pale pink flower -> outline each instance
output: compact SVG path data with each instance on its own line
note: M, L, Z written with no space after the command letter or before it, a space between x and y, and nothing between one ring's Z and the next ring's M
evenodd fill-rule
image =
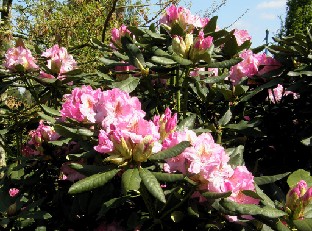
M187 33L191 33L195 27L202 28L208 24L209 20L208 18L201 18L197 16L192 15L190 11L190 10L187 9L183 7L177 7L174 5L172 5L166 9L166 12L160 20L160 23L168 26L171 27L175 24L177 24Z
M10 197L14 197L18 194L20 190L16 188L11 188L10 187L9 192Z
M295 99L299 98L299 94L295 93L291 91L284 91L284 89L282 85L280 84L278 84L276 88L272 89L269 89L268 92L269 96L268 97L270 101L274 104L280 102L283 96L292 95L293 95L293 99Z
M9 48L5 55L5 61L4 66L11 71L21 71L23 72L36 70L39 68L37 67L35 58L33 57L30 50L20 46L17 47ZM20 69L22 66L22 70Z
M42 57L48 58L47 59L47 66L51 71L54 74L56 74L58 79L63 79L65 73L73 70L77 68L77 64L72 55L68 54L67 50L65 47L61 47L57 44L51 48L42 53ZM42 71L40 75L40 77L45 78L51 78L52 75L45 73Z
M65 162L61 167L61 173L63 177L62 180L67 180L72 182L85 178L85 176L69 166L69 165L74 162Z
M240 46L245 42L249 40L251 40L251 36L249 34L247 30L241 30L235 29L234 31L234 35L236 39L238 46Z
M100 130L100 132L98 136L98 145L93 148L98 152L103 153L113 152L114 145L113 143L108 136L110 134L107 134L104 130Z

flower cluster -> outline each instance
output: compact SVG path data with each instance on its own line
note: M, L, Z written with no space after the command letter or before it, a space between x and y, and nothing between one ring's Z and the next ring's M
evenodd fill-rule
M257 204L259 200L249 197L242 193L243 190L255 190L253 176L247 169L245 166L237 166L234 170L228 163L230 159L221 145L215 143L210 133L203 133L198 136L191 130L185 130L183 131L176 131L170 134L163 142L163 149L171 147L183 141L189 141L192 145L187 148L178 156L166 160L164 167L165 172L181 172L199 184L199 190L220 193L232 191L230 199L238 203L247 204Z
M176 25L178 25L187 33L188 33L192 32L194 28L202 28L206 26L208 24L209 20L208 18L200 18L199 16L193 15L191 14L190 10L187 9L183 7L177 7L173 5L166 9L166 12L160 20L160 23L170 28L170 29Z
M56 133L53 127L46 125L44 125L44 121L40 120L38 128L35 130L30 131L29 136L30 134L31 138L28 142L26 146L25 145L22 151L24 156L41 155L42 155L44 150L42 146L43 142L54 141L56 140L61 136L57 133Z
M145 113L141 108L141 104L137 97L132 97L127 93L119 89L115 89L104 91L99 90L101 89L94 90L89 86L82 86L82 88L75 88L70 95L65 95L65 100L61 112L63 119L70 118L83 122L95 123L100 127L98 136L99 142L94 148L97 152L110 154L106 160L115 163L119 165L124 164L132 160L139 162L145 161L152 153L159 151L161 147L158 141L160 137L157 126L151 121L144 120Z
M280 84L278 84L276 88L272 89L269 89L268 92L269 96L268 97L270 101L274 104L280 102L283 96L292 95L293 95L293 99L298 99L300 97L299 94L295 93L291 91L290 91L285 90L284 92L284 87Z
M58 79L62 79L64 78L63 74L72 70L76 69L77 65L77 64L72 55L68 54L67 49L56 44L52 48L48 49L44 52L43 52L41 56L46 58L47 60L47 66L51 72L52 74L56 74ZM41 71L40 73L40 77L45 78L56 78L52 75Z
M289 215L291 219L291 220L302 219L304 218L304 214L305 210L306 207L311 204L312 198L312 187L308 188L307 184L304 180L300 180L294 187L290 189L286 196L286 199L285 210Z
M9 48L5 55L5 61L4 66L9 70L13 72L18 71L24 72L31 71L38 69L35 58L33 57L30 50L22 46L16 46L18 47Z
M264 53L260 54L255 54L250 50L245 50L238 56L243 59L241 62L236 65L231 67L230 69L230 73L229 77L233 84L236 85L238 84L240 80L244 77L251 77L255 75L262 75L271 71L279 68L281 65L278 61L273 58L268 56Z

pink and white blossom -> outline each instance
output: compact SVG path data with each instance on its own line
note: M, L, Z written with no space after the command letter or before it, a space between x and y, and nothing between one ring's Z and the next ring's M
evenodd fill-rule
M26 72L29 71L33 71L38 69L35 58L33 57L30 50L22 46L17 46L19 47L15 47L8 49L5 55L5 61L4 66L8 69L13 72L18 71ZM21 71L20 67L21 68L23 69Z

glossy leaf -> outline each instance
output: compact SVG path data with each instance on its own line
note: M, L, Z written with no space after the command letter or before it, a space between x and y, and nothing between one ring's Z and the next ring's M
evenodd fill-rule
M109 200L104 203L103 204L101 209L97 215L97 219L99 219L103 217L110 209L113 209L118 207L125 203L129 198L128 196L123 196L125 197L114 198Z
M301 220L297 219L299 220L293 220L294 225L298 230L299 231L311 231L312 229L312 219L305 219Z
M205 34L213 32L217 31L216 30L217 23L218 17L219 16L215 16L211 18L208 23L204 28L204 32Z
M164 193L160 185L160 184L156 178L149 170L142 168L139 169L139 174L141 178L143 183L148 191L156 198L160 201L164 203L166 203L166 201Z
M261 207L259 205L251 204L242 204L232 201L225 199L220 200L220 205L227 210L235 213L238 215L261 215L265 217L272 218L278 218L287 215L284 211L267 206Z
M203 196L208 199L216 199L225 198L229 197L232 193L232 191L227 191L229 192L220 193L212 192L208 192L202 193L202 197Z
M191 115L182 120L178 125L178 130L182 131L186 129L186 128L191 129L193 128L196 118L196 115L194 114Z
M218 122L219 125L222 126L226 126L224 125L228 124L232 117L232 113L230 107Z
M69 189L69 194L75 194L83 192L90 191L93 189L100 187L104 185L114 177L120 170L119 169L115 169L110 171L93 175L91 176L78 181L79 182L74 183Z
M112 88L118 88L122 90L128 92L126 93L130 93L135 90L138 85L140 81L140 79L136 77L130 77L122 81L118 82L114 82L109 86Z
M74 169L78 172L82 174L87 176L91 176L98 173L103 172L111 171L114 167L113 165L102 166L90 165L84 165L77 163L70 163L69 166L70 168Z
M255 177L254 180L257 185L262 185L267 184L274 183L274 182L282 179L290 174L290 172L286 172L288 173L274 175L272 176L267 176Z
M49 107L45 105L41 105L41 106L45 112L51 115L56 116L61 116L60 112L59 111Z
M122 175L121 183L122 187L123 194L127 194L127 192L131 190L134 191L138 191L140 187L141 179L139 172L137 168L133 168L135 169L129 169L125 171Z
M152 173L156 178L158 181L167 182L173 182L180 181L184 180L184 175L182 174L168 173L156 172L152 172Z
M173 65L177 63L173 60L168 58L162 57L154 56L150 59L154 62L162 65Z
M150 156L149 159L150 160L162 160L174 157L178 155L184 151L188 146L189 148L190 142L186 141L182 141L182 142L173 147L167 149L159 152Z

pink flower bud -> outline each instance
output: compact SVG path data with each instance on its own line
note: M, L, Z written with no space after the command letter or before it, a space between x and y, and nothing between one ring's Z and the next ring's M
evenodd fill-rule
M15 197L19 192L19 189L15 188L10 188L9 190L9 194L11 197Z

